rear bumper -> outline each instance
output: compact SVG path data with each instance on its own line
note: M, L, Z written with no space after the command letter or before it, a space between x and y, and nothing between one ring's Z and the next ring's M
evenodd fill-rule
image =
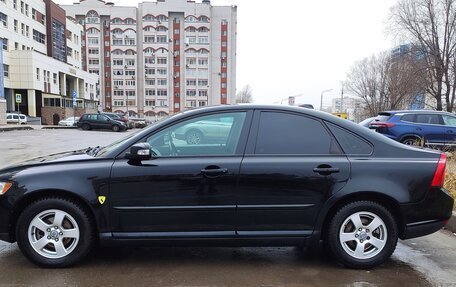
M426 235L436 232L444 226L452 215L454 200L447 190L443 188L432 188L427 194L424 200L415 204L408 204L401 207L405 216L404 221L404 228L400 235L400 239L408 239Z

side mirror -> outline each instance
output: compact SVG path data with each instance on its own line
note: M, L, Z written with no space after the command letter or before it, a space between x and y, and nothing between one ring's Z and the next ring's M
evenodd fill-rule
M130 147L130 151L126 153L126 158L132 160L149 160L152 158L151 153L151 148L149 144L150 143L137 143Z

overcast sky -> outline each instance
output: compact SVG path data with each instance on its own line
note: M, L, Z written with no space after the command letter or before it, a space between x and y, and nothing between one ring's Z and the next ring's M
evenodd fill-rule
M386 34L385 25L390 8L398 0L322 0L318 1L288 0L273 1L257 0L212 0L212 5L238 5L237 90L248 84L252 87L254 100L258 103L272 103L291 96L304 95L295 99L299 103L309 103L318 108L320 104L321 90L334 89L324 95L324 105L329 106L333 97L340 96L341 82L345 80L346 74L352 64L358 60L394 46L393 39ZM138 5L138 0L111 0L115 5L124 6ZM73 4L74 0L53 0L59 4Z

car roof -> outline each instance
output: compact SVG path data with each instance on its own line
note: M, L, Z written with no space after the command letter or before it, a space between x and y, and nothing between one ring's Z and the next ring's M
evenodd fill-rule
M383 111L378 113L379 115L388 113L393 115L400 114L441 114L452 115L452 113L444 111L428 110L394 110L390 111Z

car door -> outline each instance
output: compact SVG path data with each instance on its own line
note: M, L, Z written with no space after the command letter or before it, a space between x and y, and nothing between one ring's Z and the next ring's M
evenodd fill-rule
M326 127L320 120L299 114L271 111L256 111L245 155L241 165L239 188L237 195L238 202L237 223L238 237L263 236L306 236L312 232L314 223L322 205L328 198L345 184L350 174L350 166L349 162Z
M415 119L416 124L413 130L419 135L423 136L425 140L426 144L430 144L441 145L445 144L445 129L442 122L440 115L436 114L416 114Z
M112 122L110 118L105 115L99 114L98 113L97 120L97 124L99 128L104 129L111 129Z
M442 115L443 120L444 124L445 134L445 140L446 144L451 145L456 145L456 117L448 115Z
M110 188L111 212L113 220L112 229L115 237L145 237L149 238L164 237L235 237L234 225L236 205L235 194L241 161L253 112L244 111L220 113L198 116L172 124L145 137L142 141L150 143L153 159L140 162L132 162L122 157L116 159L112 169ZM197 126L199 121L216 120L222 117L232 117L233 123L224 143L207 141L189 144L185 139L179 139L175 137L176 130Z

